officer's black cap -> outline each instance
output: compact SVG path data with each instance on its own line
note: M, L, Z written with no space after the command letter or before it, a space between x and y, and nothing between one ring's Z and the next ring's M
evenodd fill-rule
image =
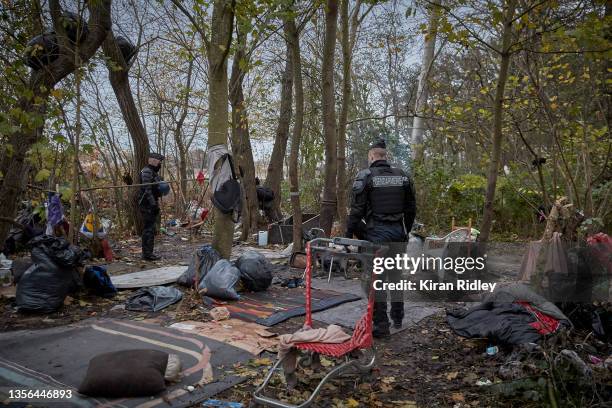
M156 159L162 161L166 158L161 154L155 152L151 152L148 157L151 158Z
M386 144L385 140L381 138L377 140L370 145L370 149L380 148L382 149L386 149Z

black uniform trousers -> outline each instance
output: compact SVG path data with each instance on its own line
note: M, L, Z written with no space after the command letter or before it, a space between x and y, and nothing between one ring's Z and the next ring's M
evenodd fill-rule
M155 226L157 221L157 217L159 213L159 207L141 206L140 209L142 216L143 221L142 242L142 253L143 257L148 257L153 255L154 249L155 230Z
M407 239L402 221L395 223L377 223L372 226L368 226L366 230L366 237L368 241L381 244L388 244L390 250L383 256L394 258L396 254L405 252L405 243ZM375 328L382 329L389 327L389 320L387 314L387 294L384 292L376 292L373 314L373 322ZM393 321L402 322L404 315L403 291L390 291L391 305L390 316ZM382 275L375 275L374 279L380 279L387 282L400 282L402 271L398 269L393 268L386 270Z

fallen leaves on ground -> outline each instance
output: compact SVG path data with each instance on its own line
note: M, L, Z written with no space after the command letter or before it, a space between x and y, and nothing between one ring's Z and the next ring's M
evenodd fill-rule
M446 379L450 381L458 377L458 372L454 371L456 372L451 372L446 375Z
M417 408L417 404L416 401L408 400L393 400L395 401L391 401L391 403L400 408Z
M465 402L465 398L463 394L461 393L453 393L451 396L452 400L456 402Z
M254 359L249 362L250 365L258 367L261 366L268 366L272 364L272 362L270 358L264 357L265 358L260 358Z

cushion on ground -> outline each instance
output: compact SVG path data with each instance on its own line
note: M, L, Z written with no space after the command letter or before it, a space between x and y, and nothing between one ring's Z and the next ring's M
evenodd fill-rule
M149 396L157 394L165 389L165 381L164 376L168 360L168 353L156 350L139 349L137 350L125 350L101 354L95 357L90 361L85 379L78 389L80 393L90 396L110 397L119 398Z

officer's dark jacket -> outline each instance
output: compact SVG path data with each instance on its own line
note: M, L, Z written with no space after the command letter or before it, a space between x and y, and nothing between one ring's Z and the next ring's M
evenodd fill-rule
M366 228L378 223L403 223L407 233L411 230L416 211L416 207L413 183L406 173L401 169L390 166L386 160L377 160L371 164L368 169L361 170L357 175L353 185L351 207L347 223L347 236L358 235L361 230L362 220L366 221Z
M148 207L158 207L158 199L161 195L158 184L141 186L141 194L139 202L141 206ZM158 174L159 167L148 165L142 169L140 175L140 183L151 183L160 182L161 178Z

